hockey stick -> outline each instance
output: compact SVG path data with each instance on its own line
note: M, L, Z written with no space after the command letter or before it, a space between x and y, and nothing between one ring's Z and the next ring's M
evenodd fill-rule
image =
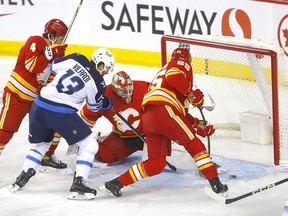
M64 44L72 27L76 18L77 15L80 9L83 2L83 0L80 0L80 2L77 8L71 21L66 34L65 34L64 38L62 42Z
M62 41L62 44L65 44L65 40L66 41L70 31L73 25L77 15L83 2L83 0L80 0L80 2L77 8L71 21L67 31ZM42 83L47 83L47 81L51 73L50 68L50 64L48 64L48 66L44 69L43 73L39 73L44 75L40 76L42 77L39 77L40 81L42 81Z
M111 108L114 113L124 122L127 124L125 125L128 125L133 132L145 143L146 143L146 141L144 137L128 122L117 110L116 111L114 107L113 107ZM168 162L166 160L166 165L172 170L176 172L177 170L177 168Z
M205 93L206 96L207 94L210 100L211 105L210 106L203 104L201 108L203 109L203 108L210 112L211 111L215 108L215 102L213 98L211 97L209 93ZM193 88L196 89L197 89L197 87L194 83L193 85ZM196 108L193 106L191 107L190 105L190 108ZM205 99L204 101L206 101L206 97L204 95Z
M206 108L202 106L203 107L198 108L202 117L202 119L204 122L204 127L206 127L206 120L203 112L203 108L204 108L209 111L212 111L215 107L215 102L213 98L208 94L207 94L209 97L211 102L211 106L210 107L206 107ZM210 136L207 136L207 140L208 154L211 155L211 147ZM218 168L221 168L221 166L214 162L213 162L217 169L218 171Z
M203 111L202 107L200 107L199 110L201 114L202 118L202 119L204 122L204 127L206 127L206 121ZM208 150L209 156L211 152L210 140L210 137L211 136L207 135L207 140Z
M211 104L210 106L202 106L202 108L206 109L208 111L212 111L215 107L215 103L214 99L210 96L211 95L207 93L207 94L209 97Z
M245 198L261 192L265 190L267 190L284 183L288 181L288 178L286 178L281 180L265 186L257 189L255 190L241 195L233 198L226 198L212 191L212 189L208 187L205 187L204 191L209 197L221 203L225 204L229 204Z

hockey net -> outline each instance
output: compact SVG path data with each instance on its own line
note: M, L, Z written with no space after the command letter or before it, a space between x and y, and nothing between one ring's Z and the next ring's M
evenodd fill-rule
M172 52L175 48L183 46L189 48L192 58L192 65L194 73L194 84L204 92L209 93L215 102L215 108L210 112L204 112L209 120L216 128L216 133L212 136L233 137L238 137L240 141L244 136L257 136L261 143L265 137L273 145L274 165L284 164L288 164L288 88L287 81L288 77L287 66L283 50L279 47L256 40L231 37L194 35L184 36L167 36L162 36L161 43L162 65L166 64L170 60ZM248 127L244 128L243 125L244 118L248 119ZM266 122L263 130L261 120ZM210 100L205 96L205 103ZM257 121L253 123L254 116Z

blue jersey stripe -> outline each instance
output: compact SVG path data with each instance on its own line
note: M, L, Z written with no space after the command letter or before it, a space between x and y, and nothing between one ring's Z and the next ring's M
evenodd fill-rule
M38 96L37 95L34 102L40 107L47 110L59 113L63 113L68 114L76 113L77 111L77 109L63 105L62 107L61 104L57 105L53 102L50 103L49 100L44 100Z
M81 160L77 160L76 163L77 164L87 165L88 166L92 168L93 164L87 161Z

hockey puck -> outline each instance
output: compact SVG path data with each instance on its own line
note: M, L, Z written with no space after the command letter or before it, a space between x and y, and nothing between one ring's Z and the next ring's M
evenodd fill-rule
M235 175L229 175L229 179L236 179L238 177Z

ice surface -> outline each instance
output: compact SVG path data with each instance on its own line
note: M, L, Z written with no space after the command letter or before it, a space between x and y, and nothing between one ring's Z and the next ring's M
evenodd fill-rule
M203 192L208 183L192 168L188 170L186 166L182 172L176 173L168 169L156 176L148 178L122 189L123 196L118 198L109 197L98 191L96 199L92 201L72 201L67 199L73 176L71 170L45 173L38 172L23 189L15 193L10 193L5 187L0 189L0 199L1 203L0 216L13 216L17 215L26 216L36 215L41 216L54 216L59 215L63 216L96 215L137 216L155 215L224 216L277 216L282 214L282 209L288 198L288 187L286 183L226 206L211 199ZM240 143L233 139L212 138L212 159L228 171L219 175L223 182L228 184L230 197L237 196L254 190L287 177L288 167L274 167L272 161L272 146L243 143ZM18 176L30 147L27 139L28 129L28 121L27 116L19 129L0 157L0 186L3 181L8 181ZM107 167L103 164L95 163L90 176L89 185L95 188L125 171L136 162L141 160L141 152L136 152L125 161L116 165ZM141 79L149 81L157 70L156 68L148 68L125 65L116 65L115 71L124 70L130 74L133 79ZM0 88L1 92L15 63L15 57L0 57L0 64ZM63 139L56 151L57 157L69 164L75 158L65 156L67 145ZM111 127L107 121L101 119L93 130L108 133ZM179 154L182 161L189 163L188 157L183 151L174 153ZM229 179L230 175L236 175L236 179ZM111 76L106 78L109 84Z

